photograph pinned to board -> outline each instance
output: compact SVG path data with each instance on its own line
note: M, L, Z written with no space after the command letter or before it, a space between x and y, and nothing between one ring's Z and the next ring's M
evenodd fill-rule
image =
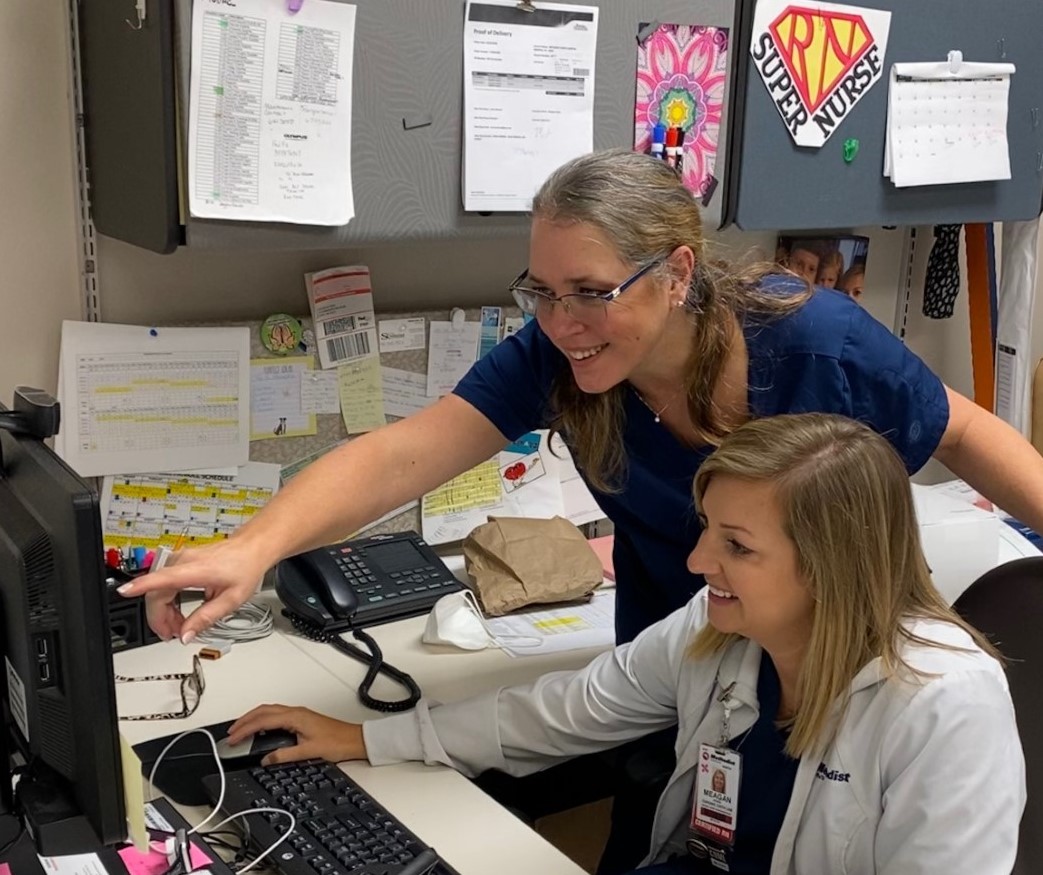
M812 7L795 6L786 0L762 0L756 5L750 50L758 72L796 145L814 148L822 147L861 99L882 78L891 13L875 9L829 3L817 3Z
M844 293L856 301L860 301L864 291L866 266L869 248L869 237L853 235L821 236L816 237L779 235L775 262L816 286L833 289Z
M708 202L717 183L715 175L720 129L723 115L728 67L729 32L727 28L679 24L659 24L643 41L639 40L637 52L634 147L636 151L655 154L661 152L665 161L667 137L672 129L681 131L680 155L677 159L685 186ZM664 148L652 150L655 141Z

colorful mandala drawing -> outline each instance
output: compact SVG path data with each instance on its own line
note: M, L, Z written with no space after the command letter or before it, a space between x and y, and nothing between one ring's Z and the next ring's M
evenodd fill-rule
M685 132L683 148L683 183L692 191L702 195L711 187L716 161L720 126L722 120L727 73L728 29L715 27L667 24L660 26L638 49L635 110L635 151L649 152L652 130L657 123L683 128Z

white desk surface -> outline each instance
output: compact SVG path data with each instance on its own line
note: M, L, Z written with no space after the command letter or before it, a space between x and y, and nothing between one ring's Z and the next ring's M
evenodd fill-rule
M342 768L463 875L526 875L536 872L558 875L580 875L584 871L454 770L419 763L375 768L365 763L342 763ZM365 671L360 663L326 645L300 638L283 618L278 616L274 635L259 641L236 645L229 654L214 662L204 661L206 689L196 713L188 720L152 721L121 721L121 731L131 744L234 718L260 703L302 705L341 719L359 721L381 716L359 704L355 690ZM420 639L426 618L415 618L369 629L391 664L413 675L427 697L446 702L498 686L530 681L547 671L582 667L599 651L595 650L514 659L495 649L473 652L424 645ZM114 658L116 673L129 676L187 671L198 646L171 641L119 653ZM181 708L177 682L117 684L118 711L122 714L158 712ZM379 697L401 697L398 687L380 678L372 692ZM259 599L278 607L274 596L265 592Z

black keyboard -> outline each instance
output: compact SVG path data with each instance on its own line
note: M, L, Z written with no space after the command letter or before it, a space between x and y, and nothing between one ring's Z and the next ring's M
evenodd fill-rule
M316 760L227 772L223 810L227 816L249 808L272 807L289 811L297 820L294 833L263 861L284 875L398 875L429 848L336 766ZM251 846L260 853L286 832L290 822L283 814L246 814ZM213 774L203 780L208 795L216 803L220 789L219 776ZM440 859L432 868L422 870L433 875L459 875Z

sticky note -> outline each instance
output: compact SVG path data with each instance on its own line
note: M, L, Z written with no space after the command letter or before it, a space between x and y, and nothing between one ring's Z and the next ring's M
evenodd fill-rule
M132 847L124 847L117 852L130 875L161 875L169 869L170 865L164 852L160 850L151 850L144 854ZM203 868L212 862L211 858L194 843L190 843L190 859L194 871Z

